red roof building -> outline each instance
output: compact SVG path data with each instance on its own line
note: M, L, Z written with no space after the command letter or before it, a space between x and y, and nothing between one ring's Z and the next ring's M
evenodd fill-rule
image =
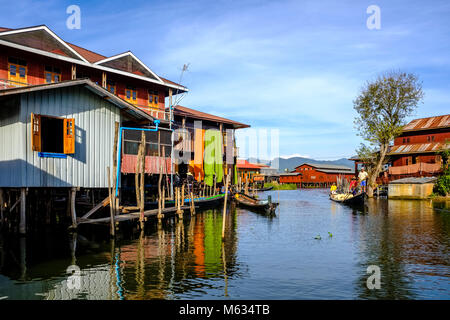
M301 187L328 187L335 183L336 183L338 177L342 177L349 180L354 176L354 172L351 168L344 166L325 164L320 164L304 163L304 164L297 166L293 172L289 173L280 174L280 183L291 183L296 184Z
M238 174L241 178L242 183L245 183L247 180L250 184L254 182L254 177L260 174L261 166L261 165L248 162L247 160L239 159L238 158L236 166L237 168Z
M166 98L172 99L172 95L187 92L188 88L159 76L130 51L108 57L65 41L44 25L18 29L0 28L0 89L5 89L13 87L48 84L68 80L87 78L155 118L163 120L169 120L165 107Z
M442 115L433 117L423 118L413 120L404 127L401 135L394 139L394 144L390 149L388 154L391 165L388 172L389 176L389 180L393 180L406 177L432 176L439 172L441 168L441 157L438 152L449 148L450 136L450 115Z

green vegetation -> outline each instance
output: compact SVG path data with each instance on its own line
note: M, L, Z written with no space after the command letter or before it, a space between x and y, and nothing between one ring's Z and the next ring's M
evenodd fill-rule
M264 186L265 188L269 187L273 187L273 190L296 190L297 188L296 184L279 184L275 182L276 183L265 183Z
M364 162L367 167L368 179L368 196L372 197L376 179L381 171L388 151L390 142L402 132L402 128L407 118L412 115L418 104L422 101L423 97L422 85L419 81L417 76L401 72L389 72L380 75L377 79L366 84L361 90L360 94L354 101L354 108L358 115L354 122L359 134L369 145L362 145L357 152L360 159Z
M443 165L443 173L439 176L438 180L437 180L433 190L436 195L443 196L448 196L450 193L450 168L448 164L448 160L450 155L450 149L448 149L448 141L446 141L446 144L445 149L438 153L441 157L443 162L442 167Z

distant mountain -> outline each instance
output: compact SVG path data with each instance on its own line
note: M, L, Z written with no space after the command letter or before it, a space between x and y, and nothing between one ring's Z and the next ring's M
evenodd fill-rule
M248 161L252 163L261 163L276 167L278 161L278 172L284 172L287 167L289 172L294 170L298 166L304 163L321 164L326 164L339 165L346 166L350 168L354 168L354 162L345 158L329 161L321 160L317 160L309 158L301 157L293 157L289 158L276 158L272 161L268 160L259 160L255 158L249 158Z

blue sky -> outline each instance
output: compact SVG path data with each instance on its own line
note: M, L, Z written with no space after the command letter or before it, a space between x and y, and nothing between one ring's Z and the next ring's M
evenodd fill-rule
M155 72L174 81L178 81L183 64L191 64L181 82L191 90L180 104L250 124L255 129L279 129L280 155L298 154L320 159L333 159L352 156L360 141L353 126L354 111L352 102L364 82L372 79L381 72L397 69L416 73L423 82L425 94L424 104L420 105L414 118L450 113L450 1L256 1L132 1L0 1L0 26L15 28L41 24L46 24L65 40L108 56L130 50ZM71 3L81 7L81 30L66 29L66 9ZM381 30L370 30L366 27L367 7L374 4L381 8Z

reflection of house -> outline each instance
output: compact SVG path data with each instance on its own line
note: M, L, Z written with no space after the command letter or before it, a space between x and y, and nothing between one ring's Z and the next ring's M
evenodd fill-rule
M338 177L342 177L349 180L354 176L354 172L350 167L327 164L320 164L304 163L304 164L297 166L293 172L280 175L280 183L294 183L302 187L312 186L313 187L327 187L336 182Z
M389 169L390 180L407 177L433 176L441 169L441 158L438 152L445 148L449 148L448 143L446 146L446 140L450 141L450 115L443 115L441 116L417 119L413 120L404 127L401 135L394 140L394 144L390 149L388 156L392 165Z

